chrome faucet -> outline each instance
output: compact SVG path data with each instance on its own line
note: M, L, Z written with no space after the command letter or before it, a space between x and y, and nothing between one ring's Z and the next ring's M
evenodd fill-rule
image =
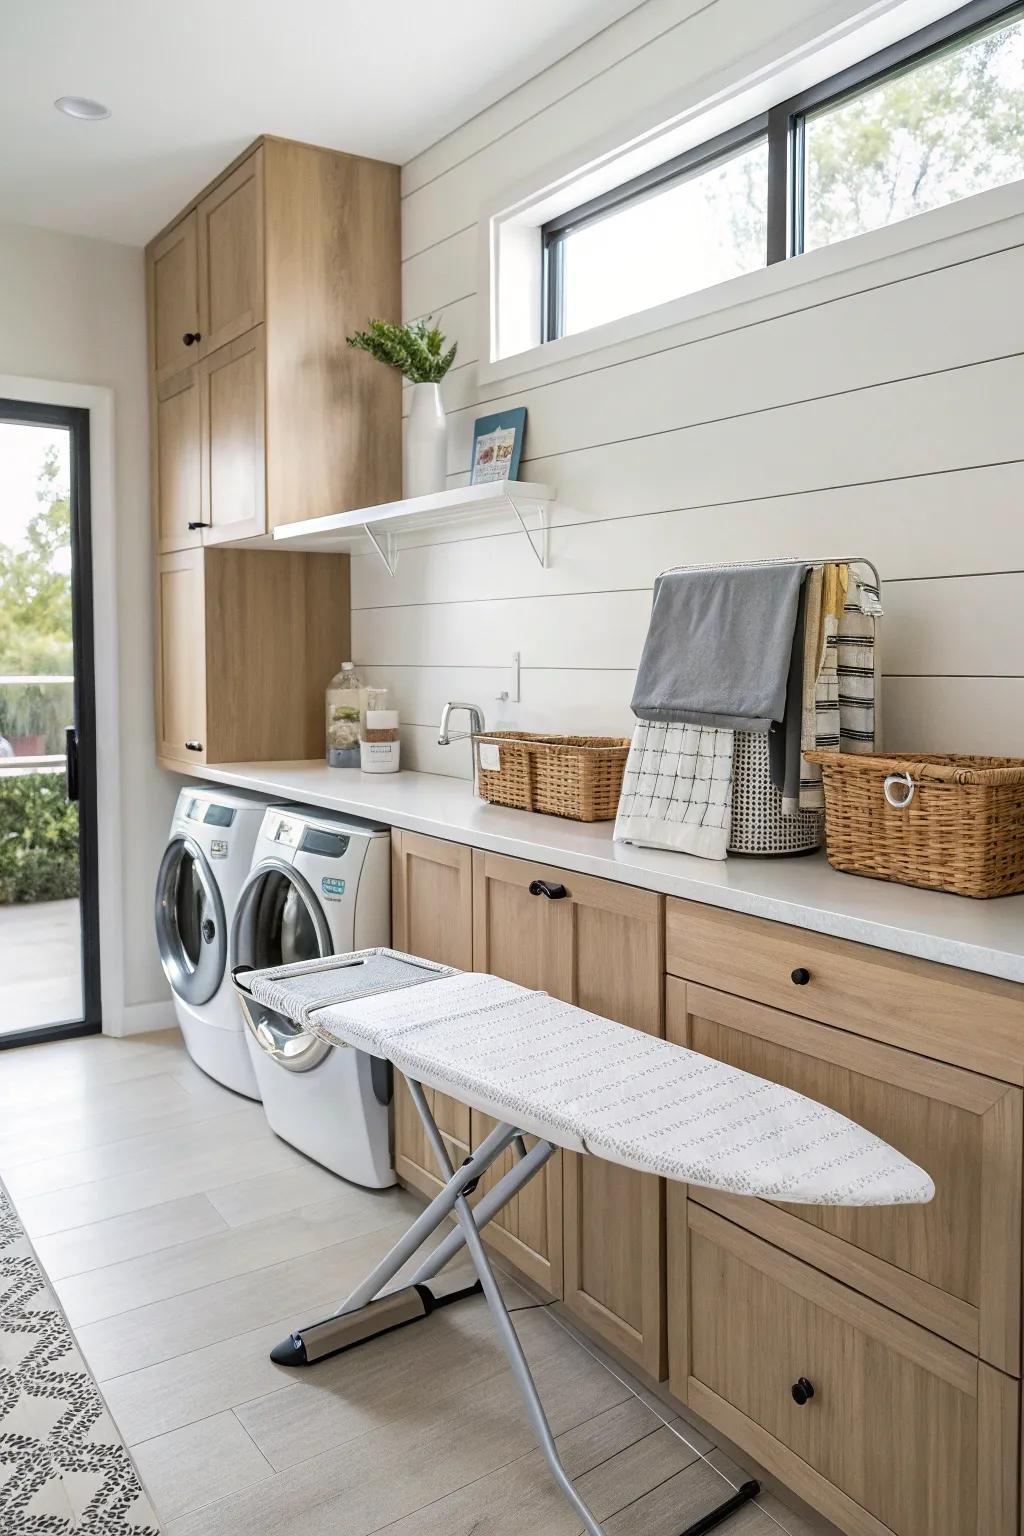
M480 708L473 704L449 701L443 707L439 728L438 745L445 746L456 740L464 739L470 735L483 733L485 726L483 713ZM449 720L451 713L456 710L468 712L470 728L468 732L458 732L453 735L449 733Z

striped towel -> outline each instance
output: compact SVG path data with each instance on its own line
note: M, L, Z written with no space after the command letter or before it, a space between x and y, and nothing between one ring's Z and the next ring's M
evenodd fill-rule
M882 612L879 593L864 571L830 563L821 568L819 581L808 593L801 745L803 750L873 752L878 738L878 693L876 677L877 621ZM801 760L800 809L821 810L824 804L820 767ZM816 608L819 623L812 625L812 606ZM814 581L820 573L812 571L809 580Z
M731 830L734 732L729 729L638 720L626 764L614 832L614 840L646 847L664 848L714 859L725 859Z

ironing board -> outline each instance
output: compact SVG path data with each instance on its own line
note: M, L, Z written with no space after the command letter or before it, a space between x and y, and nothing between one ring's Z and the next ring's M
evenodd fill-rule
M589 1536L603 1536L602 1528L564 1471L534 1382L479 1233L560 1147L705 1188L791 1203L849 1206L880 1206L928 1202L935 1192L930 1177L884 1141L827 1107L777 1084L491 975L462 972L389 949L376 949L260 971L235 971L235 991L252 1026L266 1009L286 1016L334 1046L356 1048L388 1061L404 1075L445 1186L380 1263L328 1319L297 1330L270 1353L280 1365L309 1365L470 1295L484 1294L549 1468ZM440 1090L498 1120L494 1130L457 1170L453 1166L422 1089ZM440 1298L427 1285L464 1246L479 1276L475 1285ZM417 1248L453 1214L458 1222L400 1290L385 1290ZM709 1532L760 1490L752 1480L680 1536ZM468 1200L485 1171L511 1146L519 1159L476 1205ZM538 1138L528 1151L523 1133Z

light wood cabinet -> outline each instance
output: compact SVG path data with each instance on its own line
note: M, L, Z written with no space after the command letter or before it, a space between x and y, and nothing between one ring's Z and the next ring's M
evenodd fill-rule
M1019 1429L1017 1381L691 1201L688 1207L688 1309L691 1320L687 1396L691 1407L853 1536L1009 1536L1017 1531L1016 1467Z
M200 341L198 354L202 357L220 348L264 321L264 206L263 183L264 148L259 147L202 199L195 213L197 225L198 298Z
M154 478L154 522L162 549L190 547L188 522L201 523L203 544L264 537L280 524L396 499L401 495L401 382L397 373L346 346L346 336L373 316L400 318L399 180L397 166L268 137L252 147L147 247L151 370L157 387L192 363L198 365L202 405L203 484L191 484L191 445L183 442L180 421L154 404L153 431L164 476Z
M147 251L147 268L149 292L149 345L151 366L159 382L180 371L195 359L196 335L199 329L197 218L193 210L150 245Z
M159 382L154 381L153 417L155 428L151 443L151 465L157 521L155 539L158 554L198 547L202 541L202 531L199 525L203 507L200 391L198 369L190 367Z
M394 948L467 971L472 968L472 852L468 847L395 829L392 833L392 939ZM441 1187L441 1181L418 1115L401 1074L396 1074L394 1120L395 1170L405 1182L432 1198ZM470 1109L461 1102L426 1087L424 1093L456 1167L470 1155Z
M200 410L201 479L201 502L204 544L214 544L261 534L265 531L265 332L262 325L208 355L198 366Z
M1020 1371L1022 1093L1017 1088L713 990L670 978L667 987L667 1037L676 1043L801 1092L860 1123L929 1171L937 1188L931 1204L886 1208L780 1206L694 1189L690 1196L843 1280L1012 1375ZM681 1220L678 1194L672 1193L673 1220Z
M617 884L479 851L474 854L474 966L657 1035L662 1032L662 910L660 897ZM599 1159L560 1152L547 1166L547 1180L535 1179L490 1230L493 1246L580 1317L592 1331L657 1380L663 1373L663 1195L660 1181ZM485 1116L473 1115L473 1144L477 1145L494 1123ZM510 1165L510 1155L493 1177Z
M160 557L157 563L157 736L159 760L169 768L210 762L309 758L323 753L323 680L349 648L349 565L345 556L287 554L267 551L207 548L179 551Z

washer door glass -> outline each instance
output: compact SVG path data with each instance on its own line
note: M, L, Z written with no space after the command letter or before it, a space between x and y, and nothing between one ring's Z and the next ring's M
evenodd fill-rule
M220 891L204 852L192 838L178 835L170 840L162 860L156 886L155 915L158 945L162 966L176 995L193 1006L200 1006L214 996L223 981L227 962L227 929Z
M269 859L252 871L239 899L232 931L232 966L247 966L258 970L319 958L332 953L330 930L319 903L307 882L290 865ZM246 1014L246 1021L257 1043L280 1065L291 1071L308 1071L323 1061L333 1047L281 1014L254 1003Z

